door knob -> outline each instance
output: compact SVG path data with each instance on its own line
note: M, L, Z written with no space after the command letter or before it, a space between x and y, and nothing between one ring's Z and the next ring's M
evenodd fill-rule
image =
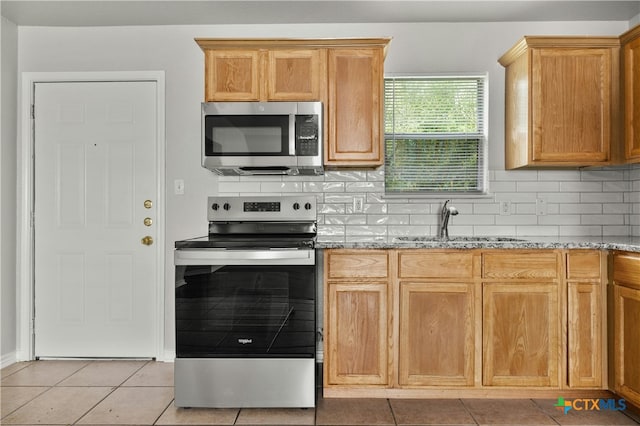
M142 244L145 245L149 246L153 244L153 238L150 236L146 236L142 238L141 241Z

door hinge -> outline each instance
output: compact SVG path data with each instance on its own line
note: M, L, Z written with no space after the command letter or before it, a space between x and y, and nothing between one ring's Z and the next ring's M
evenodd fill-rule
M31 104L31 119L35 119L35 105L33 104Z

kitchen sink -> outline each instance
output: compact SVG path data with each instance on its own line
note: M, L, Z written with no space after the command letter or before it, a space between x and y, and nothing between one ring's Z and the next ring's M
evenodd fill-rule
M431 242L454 243L471 243L476 242L481 243L485 242L489 243L512 242L521 242L525 240L508 237L451 237L447 239L443 239L438 237L425 236L427 237L420 236L418 237L404 236L402 237L397 237L394 239L398 242Z

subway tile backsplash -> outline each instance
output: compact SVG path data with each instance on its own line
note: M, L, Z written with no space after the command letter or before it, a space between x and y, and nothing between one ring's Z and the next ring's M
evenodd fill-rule
M640 165L583 170L543 170L489 171L489 195L481 198L451 197L451 203L460 211L459 215L451 217L449 229L450 235L496 236L548 236L552 237L591 236L640 236ZM384 193L384 169L372 171L327 171L323 177L219 177L219 195L288 194L314 194L318 200L319 240L335 242L386 241L397 236L417 235L436 236L438 227L438 213L446 197L434 198L386 197ZM354 211L355 198L364 200L362 211Z

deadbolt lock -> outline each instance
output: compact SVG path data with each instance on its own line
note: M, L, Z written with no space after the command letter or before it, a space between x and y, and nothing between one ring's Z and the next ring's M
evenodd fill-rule
M144 201L144 206L147 210L148 209L152 208L153 204L153 202L152 201L147 199L147 200Z
M143 222L145 226L149 227L150 226L153 224L153 220L149 217L146 217Z
M145 245L149 246L153 244L153 238L150 236L146 236L142 238L141 241L142 244Z

